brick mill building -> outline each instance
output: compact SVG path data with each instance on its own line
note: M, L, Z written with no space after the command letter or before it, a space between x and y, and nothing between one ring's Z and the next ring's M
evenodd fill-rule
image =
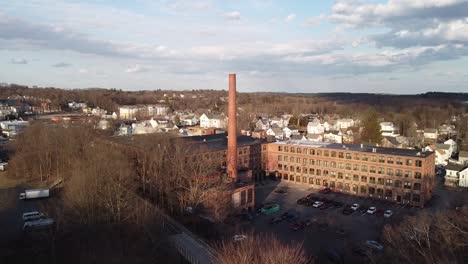
M320 189L328 187L335 191L354 195L370 197L398 202L422 207L431 198L434 184L434 170L435 166L433 152L405 149L385 148L360 145L355 145L332 143L316 143L298 140L290 140L288 141L265 144L266 148L262 154L264 168L267 174L274 175L283 181L306 185Z

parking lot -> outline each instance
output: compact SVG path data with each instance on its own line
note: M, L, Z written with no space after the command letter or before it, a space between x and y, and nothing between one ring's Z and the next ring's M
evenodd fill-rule
M446 198L456 195L448 191L443 198L439 198L429 207L423 209L399 205L389 201L376 200L338 193L324 194L315 189L308 188L305 186L280 182L268 182L264 185L259 185L256 189L256 202L257 208L267 204L277 204L281 207L279 211L268 215L256 213L251 221L246 221L242 224L236 226L235 234L252 232L276 234L284 242L296 241L303 244L308 253L318 257L319 263L332 263L330 255L338 256L347 263L361 263L365 260L352 249L362 248L366 240L374 240L380 242L383 228L385 224L398 223L406 216L416 215L426 210L436 210L444 208L448 208ZM357 203L361 207L348 215L342 214L345 207ZM307 195L313 196L309 205L301 205L296 202ZM314 208L311 202L320 200L329 205L321 208ZM382 213L371 215L365 212L372 206ZM394 212L391 217L384 217L383 213L387 210ZM290 216L281 218L287 211ZM299 223L299 227L294 227L293 223ZM275 223L271 223L273 218Z

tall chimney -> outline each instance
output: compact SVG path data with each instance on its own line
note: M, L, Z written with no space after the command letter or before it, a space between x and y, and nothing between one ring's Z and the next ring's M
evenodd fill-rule
M236 180L238 176L237 163L237 131L236 100L236 74L229 74L229 88L228 111L228 136L227 159L227 172L230 177Z

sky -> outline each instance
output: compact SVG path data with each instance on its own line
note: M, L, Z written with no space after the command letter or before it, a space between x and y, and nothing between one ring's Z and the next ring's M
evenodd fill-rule
M356 92L410 94L432 91L451 92L468 92L468 0L289 0L109 0L4 0L0 6L0 82L68 88L82 88L95 87L137 90L170 89L174 90L209 89L227 89L228 73L237 73L237 89L242 92L270 91L275 92Z

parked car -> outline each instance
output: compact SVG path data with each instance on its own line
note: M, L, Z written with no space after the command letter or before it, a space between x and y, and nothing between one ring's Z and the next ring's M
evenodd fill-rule
M280 206L277 204L273 204L265 206L261 209L261 213L264 214L268 215L279 211L280 210Z
M237 242L245 240L247 237L247 236L242 234L240 235L234 235L233 237L233 241Z
M360 207L360 205L356 203L354 203L351 207L352 210L355 211L359 209Z
M365 243L366 246L370 248L375 249L380 251L383 250L384 246L377 242L378 241L371 240L367 240Z
M384 214L384 217L389 218L393 215L393 212L390 210L386 210Z
M323 202L319 201L315 201L313 205L314 208L318 208L324 204Z
M378 216L383 216L384 215L384 211L382 209L378 209L377 211L376 209L375 215Z
M377 210L377 208L375 207L369 207L367 211L367 214L374 214Z
M40 219L45 217L46 216L42 213L37 211L31 211L33 212L28 212L23 214L22 217L23 221L28 221Z

